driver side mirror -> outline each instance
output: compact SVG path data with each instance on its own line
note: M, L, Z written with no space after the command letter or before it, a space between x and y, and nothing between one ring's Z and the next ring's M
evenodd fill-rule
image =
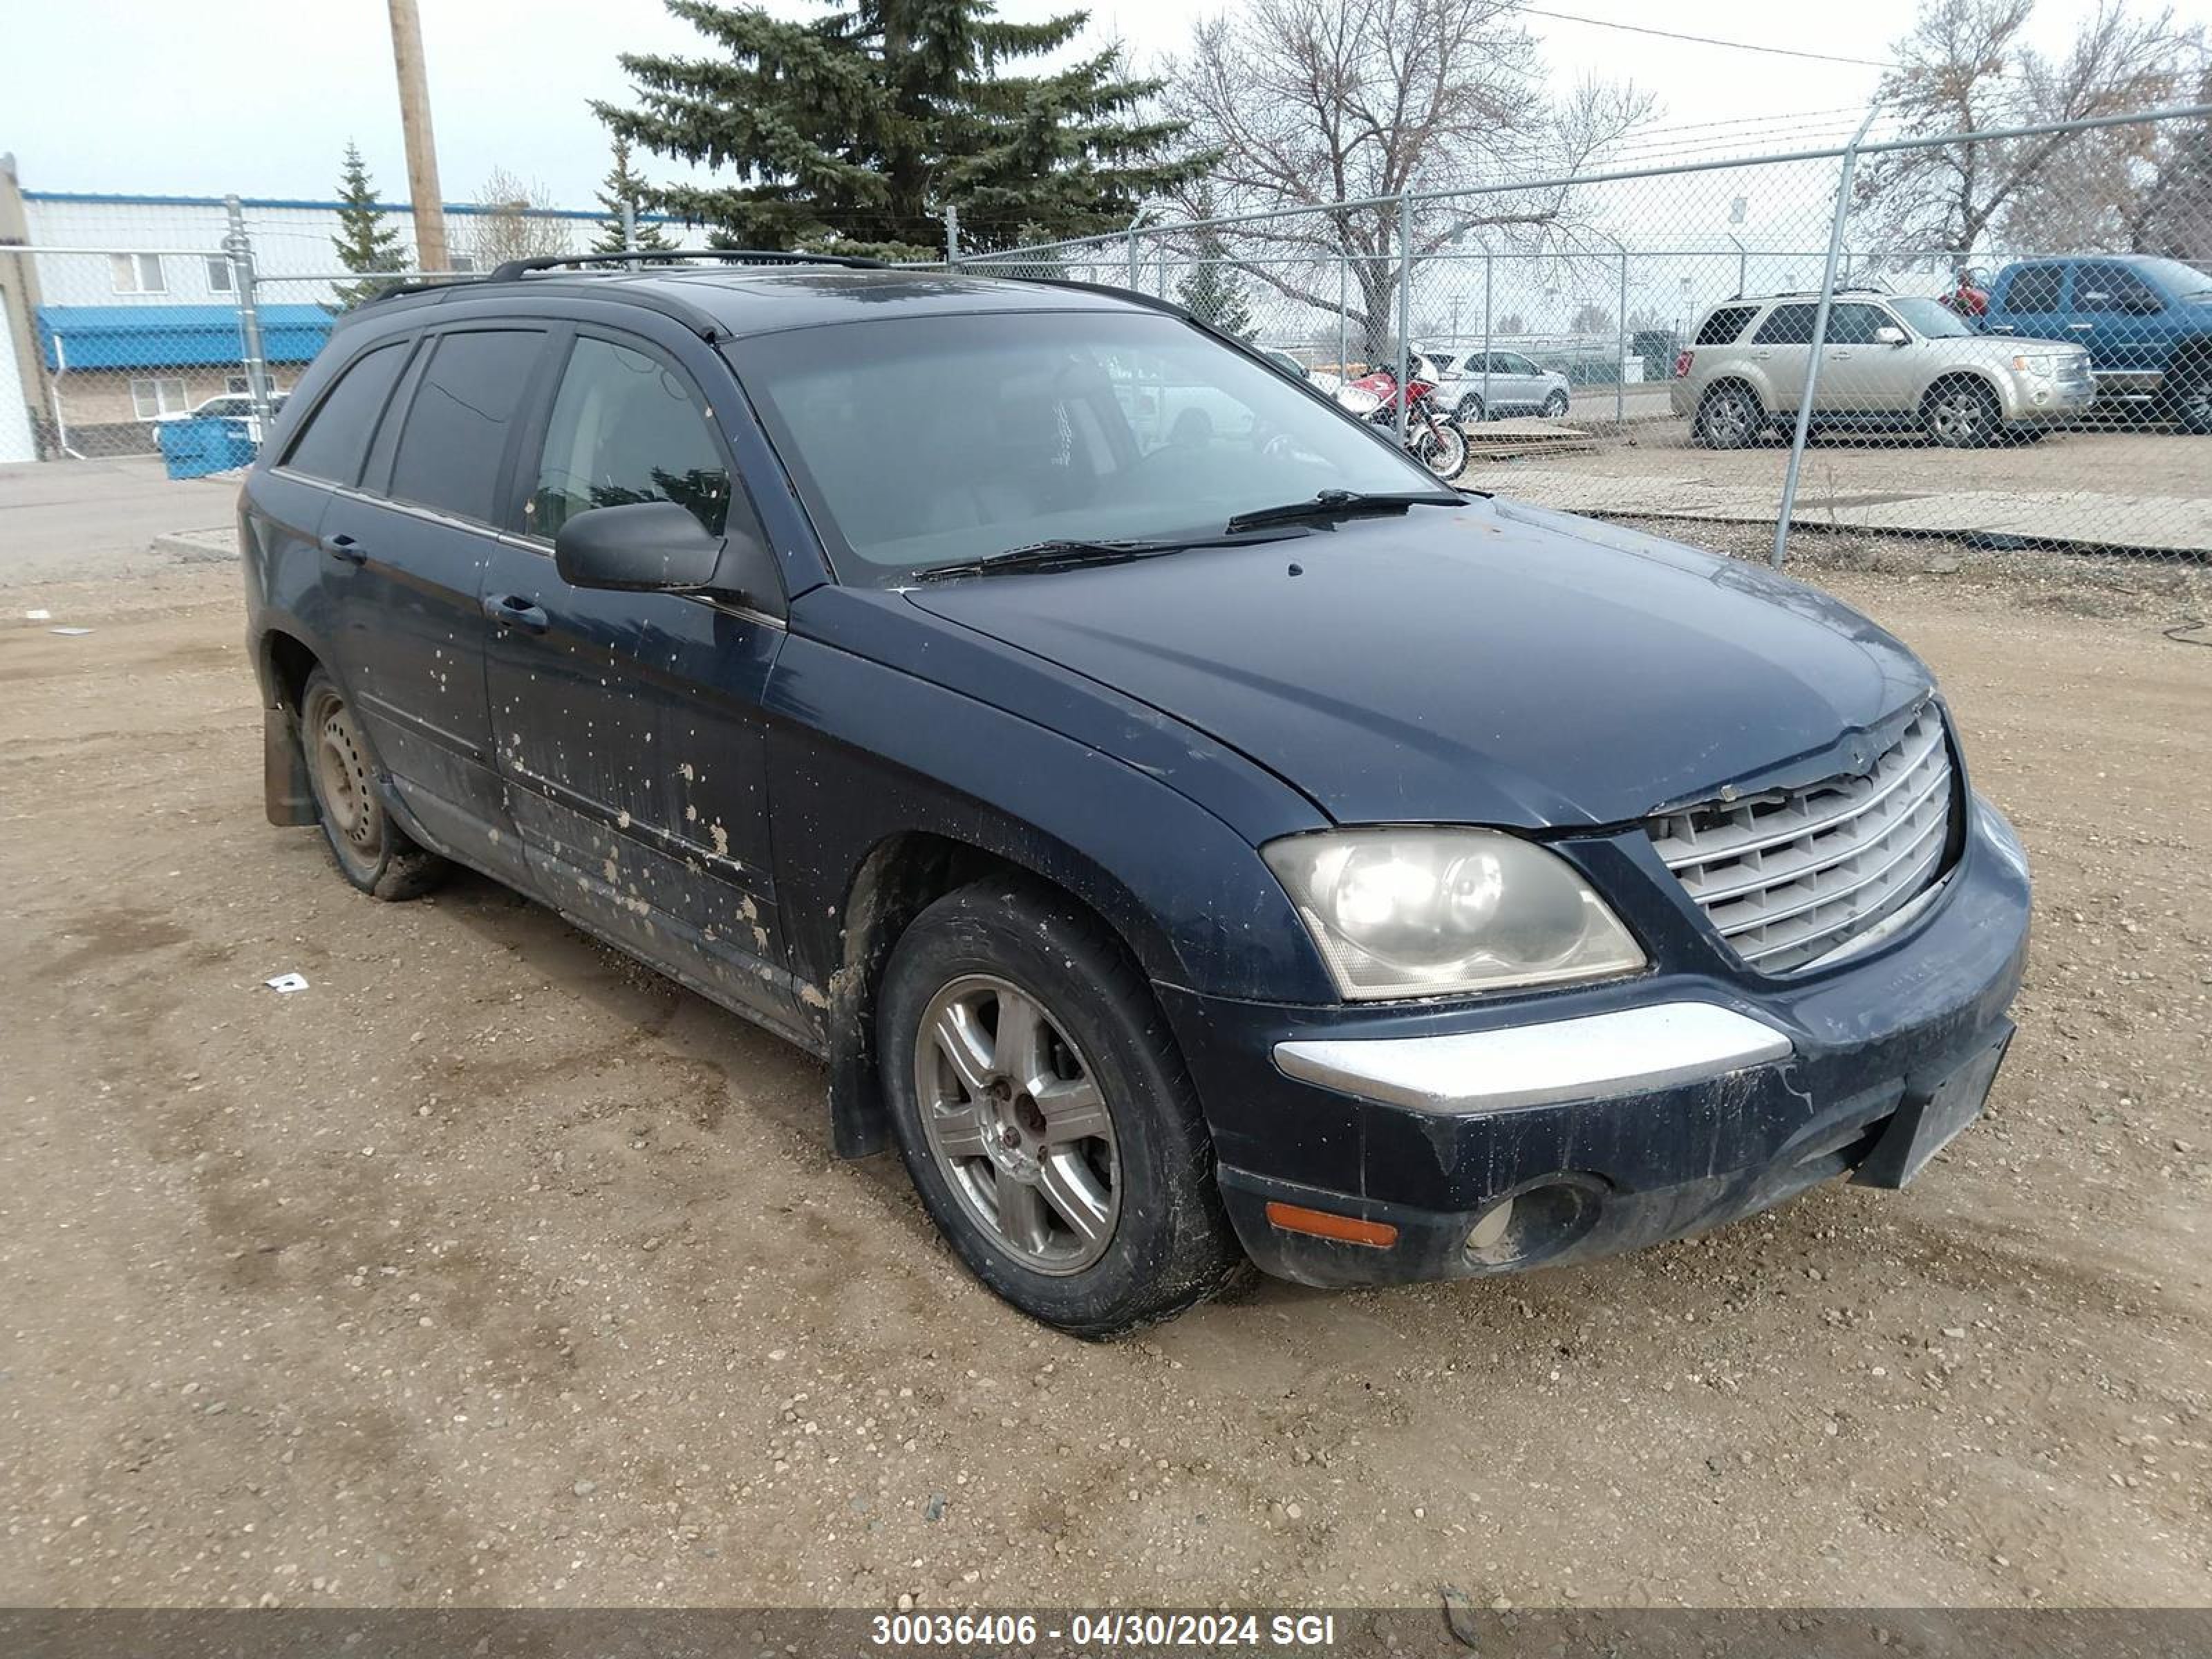
M724 554L724 539L711 535L688 508L669 501L647 501L592 508L568 519L555 536L555 567L563 580L579 588L635 592L693 592L709 588Z
M1878 343L1893 346L1902 346L1909 343L1910 337L1905 330L1893 325L1884 325L1877 327L1875 331L1875 337Z

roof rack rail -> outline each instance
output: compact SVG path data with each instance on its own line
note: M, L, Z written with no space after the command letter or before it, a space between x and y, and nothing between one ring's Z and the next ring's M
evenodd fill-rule
M884 269L884 261L863 257L775 250L708 249L644 249L519 258L503 262L486 275L485 281L515 280L532 271L617 263L668 263L688 259L706 259L757 264L819 264L862 269Z

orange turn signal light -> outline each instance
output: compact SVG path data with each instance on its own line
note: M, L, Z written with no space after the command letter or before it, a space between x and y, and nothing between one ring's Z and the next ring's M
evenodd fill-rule
M1279 1230L1376 1249L1390 1248L1398 1239L1398 1229L1394 1225L1272 1200L1264 1206L1267 1221Z

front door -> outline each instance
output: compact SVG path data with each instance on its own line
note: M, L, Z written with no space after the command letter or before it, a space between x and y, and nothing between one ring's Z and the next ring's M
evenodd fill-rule
M1884 414L1914 406L1915 356L1929 349L1923 341L1899 346L1879 339L1879 330L1900 326L1885 309L1871 303L1838 301L1832 306L1818 390L1818 405L1824 416L1842 414Z
M2161 315L2166 305L2159 293L2135 272L2118 264L2083 262L2075 267L2073 300L2075 314L2066 337L2086 346L2100 374L2116 388L2142 393L2153 389L2166 355L2167 334Z
M785 630L769 611L681 595L579 590L560 578L550 551L566 520L595 507L660 499L684 505L716 536L738 526L759 535L714 415L672 326L665 340L588 327L577 331L518 479L520 531L495 546L483 576L483 611L490 622L487 683L497 762L538 890L553 902L704 990L787 1025L793 1017L771 874L762 696ZM781 593L757 601L781 611Z
M358 489L335 494L318 528L341 592L332 645L341 679L404 810L437 847L500 873L520 869L490 751L483 663L486 629L477 598L518 414L548 337L542 330L501 328L442 331L422 342L377 432Z

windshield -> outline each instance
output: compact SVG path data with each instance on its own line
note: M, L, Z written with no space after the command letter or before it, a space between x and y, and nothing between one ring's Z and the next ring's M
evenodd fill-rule
M2212 295L2212 274L2179 260L2163 258L2144 258L2131 262L2139 275L2165 288L2170 294L2186 300Z
M1358 492L1434 491L1437 481L1411 459L1276 372L1166 314L1064 311L891 318L756 337L732 343L728 351L830 550L840 581L894 586L924 568L1061 538L1150 540L1218 535L1231 516L1335 489Z
M1889 299L1891 308L1917 333L1929 339L1972 336L1978 331L1939 301L1921 297L1900 296Z

